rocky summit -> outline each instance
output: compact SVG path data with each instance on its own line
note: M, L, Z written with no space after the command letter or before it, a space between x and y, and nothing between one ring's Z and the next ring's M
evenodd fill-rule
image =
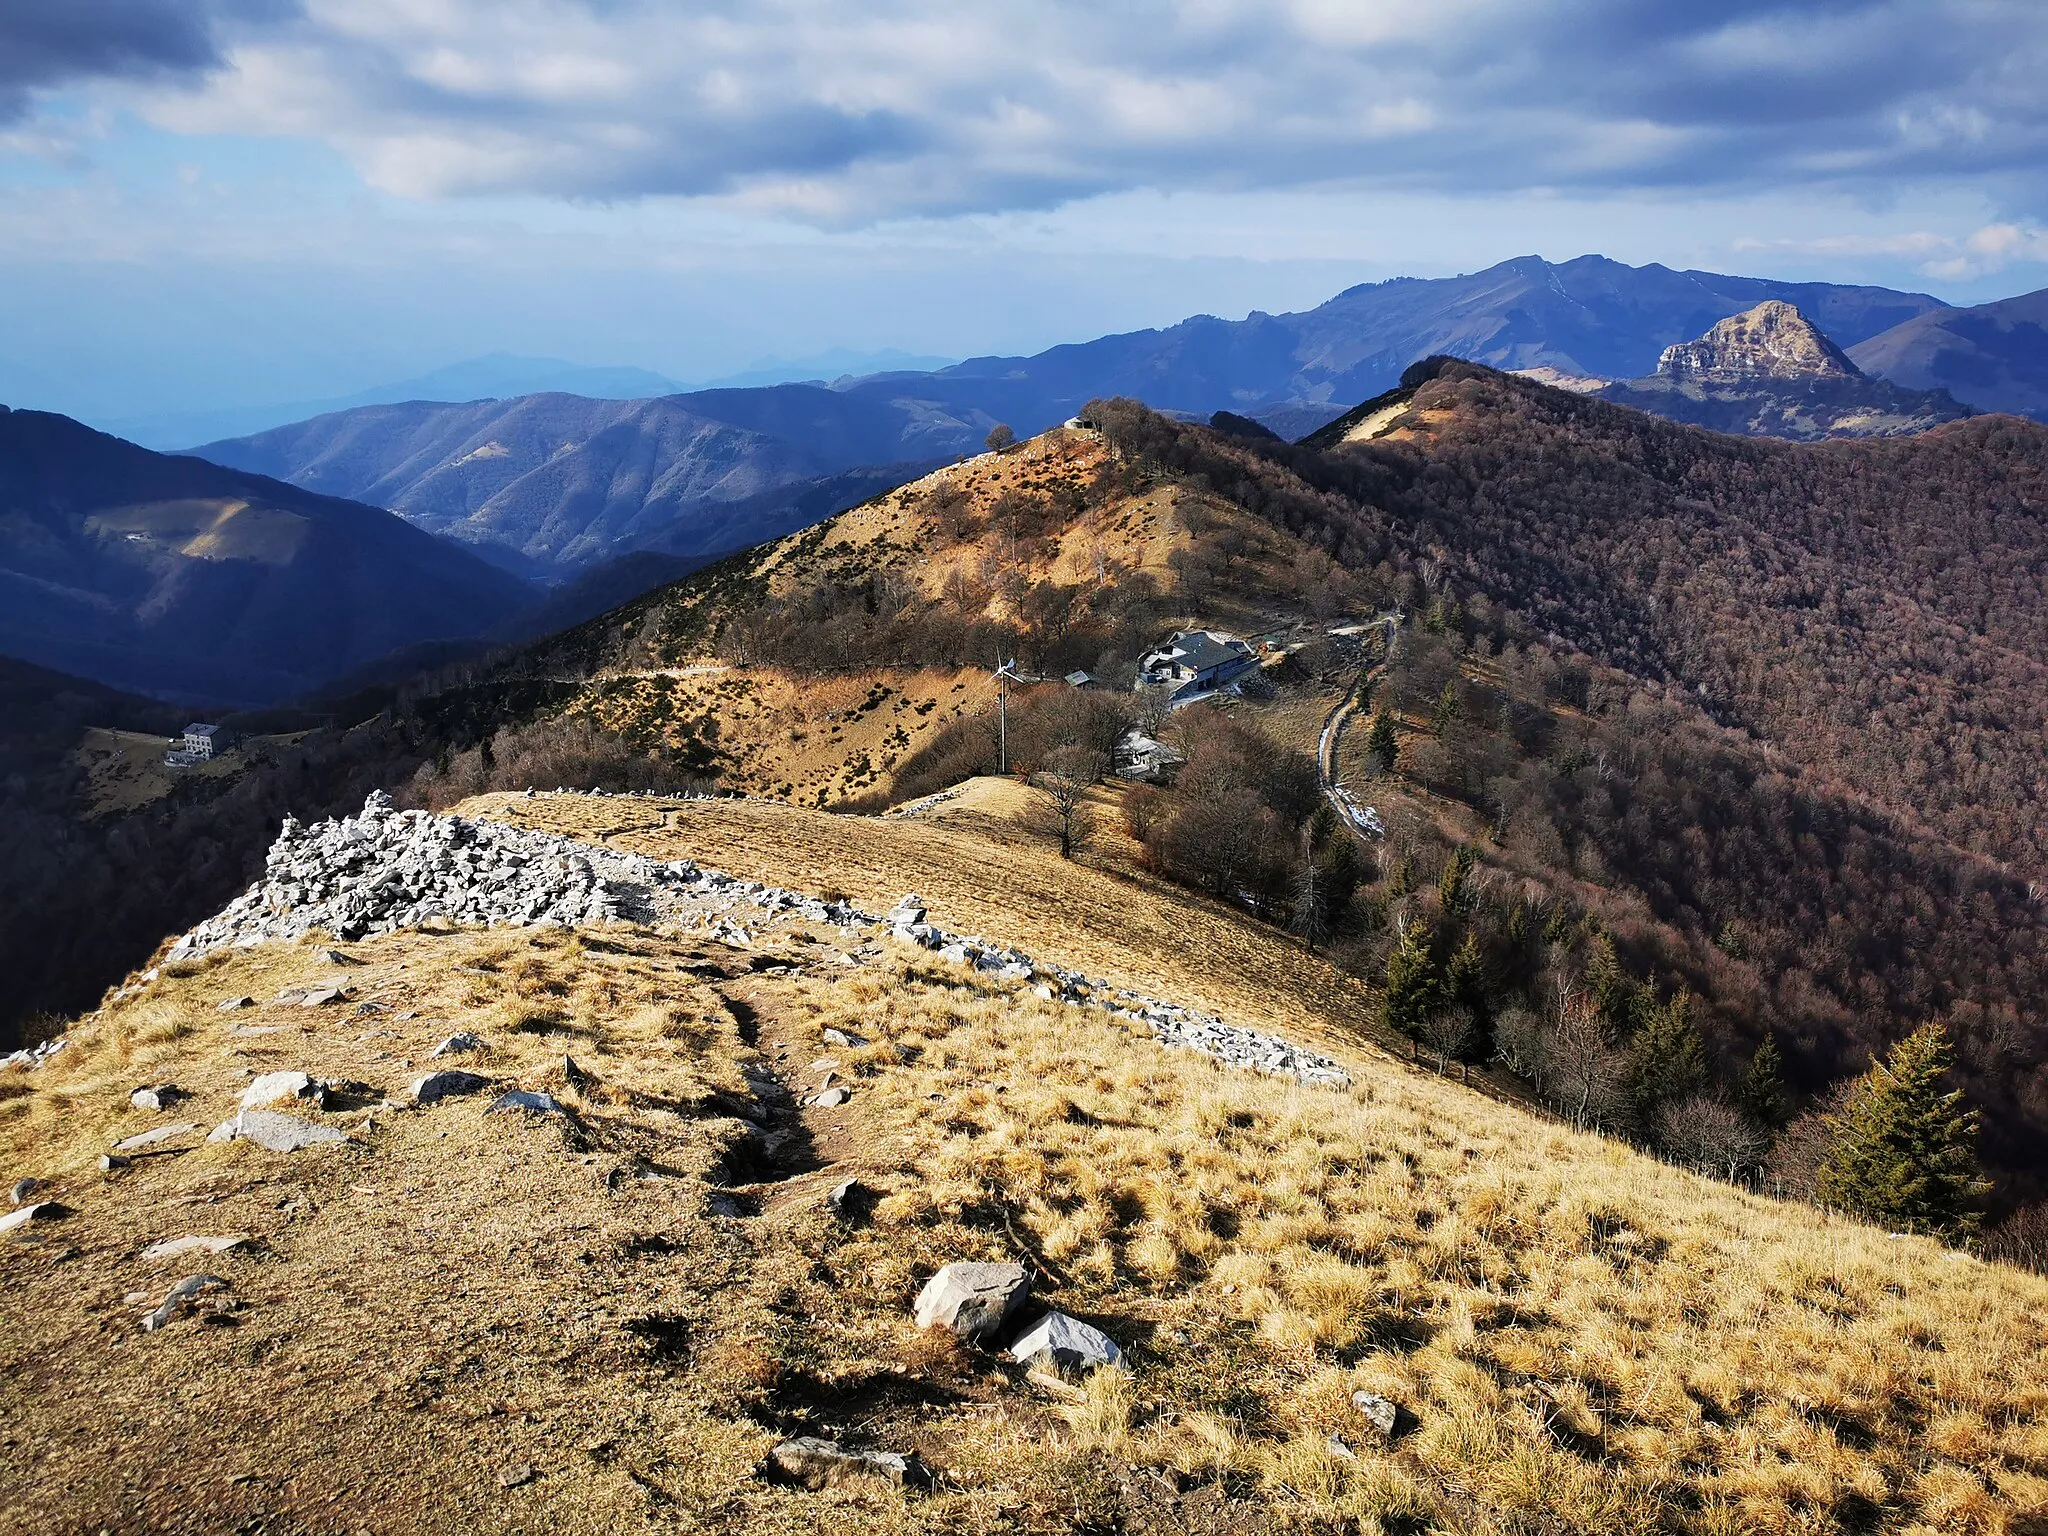
M1665 348L1655 374L1593 391L1603 398L1670 419L1733 434L1806 440L1909 435L1974 413L1942 390L1915 391L1863 373L1838 346L1791 303L1772 299L1719 322L1697 339Z

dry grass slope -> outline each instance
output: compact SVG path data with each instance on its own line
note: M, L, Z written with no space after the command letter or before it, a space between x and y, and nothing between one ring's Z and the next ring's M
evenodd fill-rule
M12 1529L265 1529L891 1531L2033 1532L2048 1515L2048 1282L1703 1181L1345 1044L1353 1004L1282 943L1198 909L1175 931L1158 894L1048 862L961 824L850 823L779 808L538 799L472 807L864 900L898 895L913 860L940 918L1338 1049L1356 1088L1313 1091L1158 1049L1114 1019L1007 991L920 953L846 967L837 933L782 933L743 953L675 934L403 934L353 946L356 995L391 1009L214 1010L214 1000L333 975L313 945L267 947L184 968L78 1026L73 1046L0 1100L6 1167L54 1179L76 1215L0 1247L0 1435L17 1475L0 1488L0 1524ZM483 1117L480 1099L370 1116L352 1148L278 1158L238 1144L152 1159L103 1182L93 1153L152 1118L125 1107L129 1087L170 1077L198 1094L177 1119L221 1119L250 1071L298 1064L395 1095L435 1038L463 1026L487 1035L492 1076L553 1091L577 1111L573 1127ZM1126 1345L1134 1375L1094 1378L1076 1406L1044 1399L1012 1368L910 1330L909 1299L939 1263L1023 1253L1044 1269L1048 1296ZM800 1431L921 1452L947 1475L924 1495L870 1485L816 1496L763 1483L754 1468L777 1436ZM143 1264L142 1245L186 1232L249 1231L257 1245L210 1262L246 1305L234 1325L139 1334L130 1289L161 1291L181 1270ZM855 1088L844 1109L796 1111L772 1086L801 1082L824 1054ZM823 1193L854 1176L881 1195L867 1225L835 1224ZM792 1140L771 1167L750 1152L746 1103L768 1104ZM1391 1445L1372 1444L1349 1393L1379 1391L1403 1408ZM826 1027L868 1036L862 1049L825 1051ZM531 1464L536 1481L501 1489L507 1463Z

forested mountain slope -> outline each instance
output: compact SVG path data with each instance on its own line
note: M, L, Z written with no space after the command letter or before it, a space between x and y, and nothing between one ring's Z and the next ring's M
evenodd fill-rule
M1922 313L1848 349L1857 365L1912 389L1945 389L1959 399L1985 410L2012 412L2048 421L2048 289L1965 308L1943 308Z

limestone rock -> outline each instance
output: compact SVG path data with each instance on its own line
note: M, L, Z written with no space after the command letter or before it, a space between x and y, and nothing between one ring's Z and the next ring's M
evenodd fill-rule
M324 1110L327 1100L329 1086L303 1071L289 1070L268 1073L258 1077L246 1089L240 1101L242 1109L255 1109L290 1101L311 1102Z
M125 1155L109 1152L100 1155L99 1164L102 1172L111 1172L132 1167L132 1159Z
M133 1107L150 1111L161 1111L189 1096L175 1085L165 1084L137 1088L131 1093L130 1102Z
M811 1102L816 1106L822 1108L835 1108L845 1104L851 1098L848 1090L842 1087L830 1087L815 1096Z
M482 1049L485 1043L482 1037L472 1032L462 1031L448 1037L435 1046L430 1055L436 1057L469 1053Z
M1384 1441L1392 1438L1398 1418L1398 1410L1395 1404L1386 1397L1359 1389L1351 1394L1352 1404Z
M40 1182L32 1177L24 1177L14 1184L11 1191L11 1205L19 1207L40 1187Z
M248 1245L249 1234L237 1233L217 1236L191 1235L157 1242L144 1249L139 1256L142 1260L152 1262L198 1253L214 1255L235 1250Z
M264 1109L244 1109L234 1123L236 1136L250 1141L267 1150L277 1152L293 1152L310 1147L345 1142L348 1138L345 1131L336 1126L306 1121L291 1115Z
M255 1000L249 996L240 996L221 1000L216 1006L217 1011L228 1012L255 1006Z
M411 1086L411 1094L416 1104L425 1105L436 1103L446 1098L478 1092L490 1086L490 1080L478 1074L456 1070L444 1070L420 1078Z
M859 1480L878 1479L902 1486L920 1486L930 1481L930 1471L916 1455L848 1450L835 1441L806 1436L783 1441L769 1453L769 1468L776 1476L814 1491Z
M175 1284L159 1307L143 1319L142 1327L145 1332L159 1331L175 1319L184 1306L200 1295L226 1288L227 1282L211 1274L196 1274L185 1278Z
M127 1137L115 1143L112 1150L117 1153L131 1153L152 1147L197 1131L200 1126L190 1123L180 1123L156 1128Z
M0 1234L25 1227L31 1223L64 1218L72 1214L70 1209L57 1202L47 1201L25 1205L0 1218Z
M1066 1370L1086 1371L1103 1368L1123 1368L1122 1351L1105 1333L1062 1312L1052 1310L1017 1338L1010 1347L1011 1357L1020 1363L1053 1365Z
M918 1328L946 1328L966 1342L985 1345L1001 1335L1008 1323L1029 1298L1033 1282L1030 1273L1020 1264L967 1262L947 1265L936 1273L921 1291L914 1308Z
M822 1032L822 1038L827 1045L843 1049L850 1049L866 1046L869 1042L868 1038L853 1032L827 1027Z

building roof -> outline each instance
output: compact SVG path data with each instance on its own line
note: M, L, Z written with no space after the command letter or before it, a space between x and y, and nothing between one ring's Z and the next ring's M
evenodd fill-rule
M1086 686L1094 681L1093 674L1083 670L1078 670L1065 675L1063 681L1070 685L1078 688Z
M1180 638L1178 661L1186 667L1196 672L1205 671L1247 657L1248 651L1240 642L1235 646L1223 643L1218 637L1207 632L1196 632Z
M184 728L183 735L187 737L197 736L206 737L212 737L218 730L218 725L207 723L191 723Z

